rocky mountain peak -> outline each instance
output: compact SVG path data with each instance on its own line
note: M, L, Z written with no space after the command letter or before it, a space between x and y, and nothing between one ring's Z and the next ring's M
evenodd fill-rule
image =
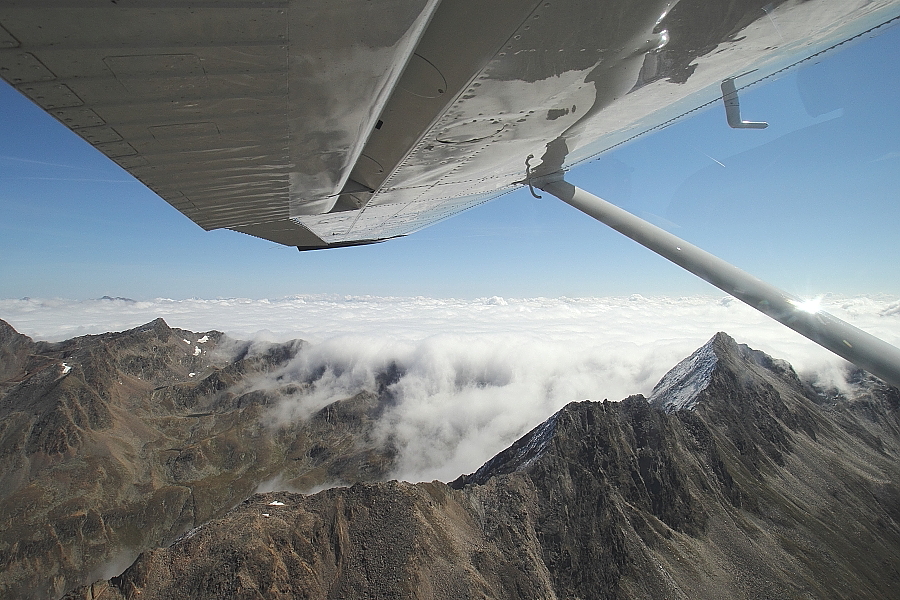
M20 372L25 361L35 343L29 337L19 333L5 321L0 320L0 387L6 381Z
M0 318L0 348L4 347L9 344L17 340L25 339L30 341L30 338L17 332L11 325Z
M649 399L650 403L661 407L668 412L679 410L691 410L696 406L700 393L709 385L713 372L720 361L718 352L727 351L729 343L734 344L733 340L724 333L718 333L704 345L679 363L664 376L655 386Z
M790 366L718 334L664 377L650 401L638 394L617 402L572 402L472 473L449 484L387 482L332 488L314 495L258 494L167 547L145 552L122 575L75 590L68 598L104 599L233 596L300 598L350 597L630 598L895 597L900 569L900 428L900 401L886 393L843 405L813 400ZM335 413L325 420L334 424L346 420Z
M724 332L719 332L705 344L670 370L656 385L650 395L649 402L667 412L694 410L701 401L711 395L704 393L716 377L740 382L745 386L763 383L782 385L801 390L805 387L800 381L790 364L782 360L775 359L765 353L738 343Z
M701 402L715 405L724 402L735 406L712 408L734 418L736 429L740 427L740 405L752 397L752 404L762 397L779 405L772 408L773 412L784 415L792 412L780 402L780 396L768 397L764 391L776 386L787 393L803 396L805 389L789 364L738 343L726 333L719 332L706 343L676 365L657 383L649 399L641 395L630 396L619 403L606 404L633 421L651 421L655 412L693 411ZM450 485L457 487L472 484L483 484L493 477L527 470L549 452L559 451L559 439L576 439L593 434L584 422L585 407L599 404L590 402L573 402L530 431L511 446L488 461L474 473L461 476ZM787 419L793 424L796 419Z
M138 332L151 331L164 336L169 334L172 330L163 318L159 317L150 322L128 331L131 332Z
M664 376L649 399L637 394L618 402L572 402L474 472L449 484L386 482L396 451L375 433L399 367L392 366L373 388L337 401L301 421L272 426L270 409L310 384L280 378L304 344L260 345L227 340L227 357L212 358L223 334L172 329L160 319L129 331L77 338L56 344L36 343L6 331L6 338L29 350L20 372L0 386L0 513L11 517L0 535L0 596L89 598L96 600L231 597L324 598L329 597L556 598L895 597L900 566L900 394L865 378L854 395L826 398L802 383L789 365L719 334ZM253 492L280 488L312 489L326 482L365 482L311 494Z
M196 332L170 327L162 318L125 331L83 336L56 343L35 342L0 321L0 516L0 598L55 598L83 581L122 570L137 551L169 543L182 532L217 516L249 496L259 487L278 485L303 490L331 482L383 479L393 461L394 449L370 435L383 398L368 390L337 401L305 419L274 426L271 408L286 396L300 394L306 382L276 381L273 375L303 351L304 342L270 343L231 341L218 331Z

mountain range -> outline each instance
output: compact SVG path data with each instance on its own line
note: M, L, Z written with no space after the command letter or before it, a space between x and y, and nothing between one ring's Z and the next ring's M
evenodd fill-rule
M315 382L283 378L262 390L253 383L304 353L305 343L267 344L234 341L217 332L196 333L172 328L159 319L136 329L54 343L34 342L0 321L0 593L5 597L149 598L900 598L900 392L859 370L851 373L845 390L822 390L800 379L790 365L719 334L671 370L647 398L636 394L619 402L572 402L472 473L450 482L411 483L387 481L396 453L390 440L372 433L390 402L399 367L387 368L375 385L291 423L273 422L271 413L283 399L301 393ZM275 490L320 488L345 483L307 494Z

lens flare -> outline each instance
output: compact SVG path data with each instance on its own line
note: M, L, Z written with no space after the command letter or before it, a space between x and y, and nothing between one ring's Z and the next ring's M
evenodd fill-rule
M800 310L811 314L815 314L821 311L822 299L821 296L815 298L797 301L792 301L795 307Z

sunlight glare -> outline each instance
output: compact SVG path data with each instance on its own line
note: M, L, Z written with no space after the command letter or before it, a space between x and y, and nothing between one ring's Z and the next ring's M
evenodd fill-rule
M821 311L822 297L820 296L815 298L791 302L797 309L811 314L815 314Z

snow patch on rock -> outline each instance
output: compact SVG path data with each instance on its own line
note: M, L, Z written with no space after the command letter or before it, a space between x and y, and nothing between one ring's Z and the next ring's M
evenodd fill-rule
M718 359L714 349L714 339L712 339L669 371L657 384L654 388L649 399L649 403L660 405L669 413L680 410L693 410L698 401L698 396L709 384Z
M549 419L534 429L506 451L502 452L486 463L469 478L473 481L479 481L486 480L492 473L520 471L528 467L543 456L549 446L555 432L559 414L558 412Z

